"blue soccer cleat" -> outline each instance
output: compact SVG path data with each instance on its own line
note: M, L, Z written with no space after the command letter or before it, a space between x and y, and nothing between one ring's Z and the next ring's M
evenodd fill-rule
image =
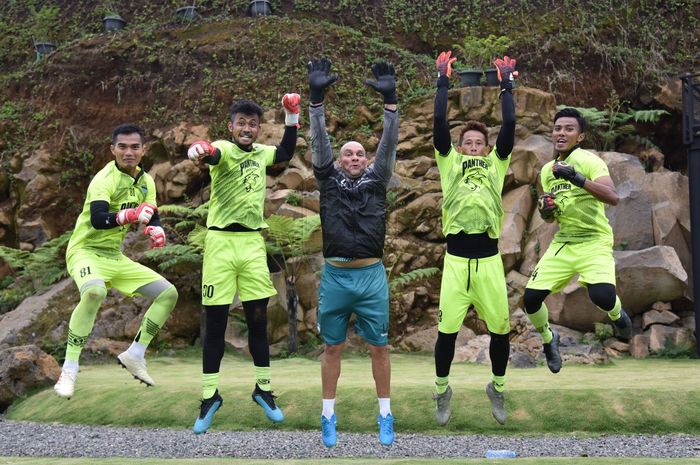
M200 434L205 433L211 425L215 414L224 402L217 389L213 396L207 399L201 400L200 412L199 416L195 422L193 429L195 434Z
M322 415L321 416L322 437L323 443L326 447L331 448L335 446L337 441L336 429L336 425L337 419L334 413L330 419L328 419Z
M394 437L394 418L390 413L385 417L378 415L377 420L379 427L379 440L382 445L389 446L393 445Z
M252 394L252 399L263 408L268 419L276 423L282 422L285 419L281 409L275 405L275 396L273 396L272 391L262 391L257 384Z

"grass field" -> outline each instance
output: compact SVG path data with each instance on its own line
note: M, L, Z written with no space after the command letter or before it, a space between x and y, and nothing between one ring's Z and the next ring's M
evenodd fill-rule
M491 372L488 366L460 363L453 366L451 377L453 418L445 429L434 424L434 402L431 397L434 372L432 356L398 354L392 356L392 409L396 419L396 430L401 433L450 434L512 434L516 435L630 433L677 433L700 434L700 363L696 360L624 359L605 366L565 365L560 374L551 374L544 365L533 369L509 369L506 381L506 402L509 418L506 426L500 426L491 417L488 401L483 390ZM201 370L199 355L190 352L181 356L150 359L149 371L158 385L150 389L138 383L116 364L82 366L75 394L71 400L57 398L50 387L15 403L8 412L8 419L109 425L190 428L198 413ZM287 419L280 425L272 426L259 408L250 399L253 383L252 361L228 353L223 361L220 391L225 401L215 420L212 430L249 430L275 428L283 430L317 430L320 413L320 363L316 360L294 358L272 361L273 388ZM368 357L349 356L343 363L337 398L336 411L345 431L375 432L377 404ZM194 460L171 463L201 463Z
M436 459L386 459L376 460L359 458L355 459L339 459L335 458L331 460L327 459L278 460L222 459L128 459L128 463L139 465L216 465L220 464L235 465L303 465L350 465L373 464L377 463L383 465L431 465L436 463ZM640 465L700 465L700 459L680 459L622 458L519 458L515 460L503 459L440 459L438 463L446 465L478 465L482 464L495 465L613 465L621 464ZM103 465L124 465L125 458L97 459L36 458L23 458L7 457L0 459L0 465L80 465L96 463Z

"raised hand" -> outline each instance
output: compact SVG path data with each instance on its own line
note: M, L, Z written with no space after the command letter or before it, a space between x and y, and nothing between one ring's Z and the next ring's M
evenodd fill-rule
M545 192L538 200L537 207L542 218L546 220L553 218L557 209L555 202L555 195L549 192Z
M515 69L516 64L516 60L508 57L507 55L502 58L495 59L493 63L497 69L501 89L506 90L512 90L514 79L518 77L518 73Z
M295 93L288 93L283 96L282 100L282 104L285 112L285 126L295 126L299 127L300 101L300 95Z
M157 206L147 203L143 203L138 206L139 207L120 210L117 213L116 218L117 224L122 225L127 224L140 223L147 224L157 210Z
M368 79L364 83L371 87L377 92L381 93L384 99L384 104L397 104L396 83L396 74L393 64L385 62L378 62L371 66L372 71L376 79L376 82Z
M569 181L573 184L579 187L583 187L586 179L581 173L576 172L575 168L567 163L560 161L556 161L552 166L553 174L555 178L560 179L564 179Z
M324 57L320 59L315 59L308 62L307 66L310 95L310 102L314 104L322 103L325 95L325 89L335 82L338 78L337 74L330 75L331 61Z
M451 77L452 71L452 63L456 62L456 57L451 57L452 52L448 50L449 51L441 52L436 60L436 68L438 72L438 77L443 76Z
M201 140L195 142L189 147L188 152L188 158L196 164L200 164L204 157L214 155L216 152L216 148L211 145L208 141Z

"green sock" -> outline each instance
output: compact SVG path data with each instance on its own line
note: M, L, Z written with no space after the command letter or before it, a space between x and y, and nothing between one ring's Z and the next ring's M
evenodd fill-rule
M497 375L492 374L491 378L494 388L497 392L503 392L504 388L505 380L505 376L495 376Z
M215 373L203 373L202 377L203 385L203 393L202 398L207 399L212 397L217 389L219 380L219 372Z
M544 343L550 343L553 337L551 330L549 326L548 317L548 310L545 303L543 302L539 310L531 314L527 314L529 319L535 328L541 335Z
M449 376L442 377L436 376L435 381L436 389L436 393L438 394L442 394L446 392L449 384Z
M66 353L66 360L77 361L93 327L97 312L101 304L107 295L107 291L104 285L90 285L82 290L80 297L80 301L73 311L70 318Z
M261 367L255 366L255 373L256 383L261 390L266 391L271 391L270 372L270 367Z
M612 310L608 311L603 310L598 307L600 310L605 311L608 315L609 319L613 321L617 321L621 316L621 308L622 310L620 298L616 296L616 300L615 305Z
M178 295L175 287L171 286L159 294L154 300L144 316L139 331L136 336L135 341L140 343L147 347L157 333L164 324L169 316L177 301Z

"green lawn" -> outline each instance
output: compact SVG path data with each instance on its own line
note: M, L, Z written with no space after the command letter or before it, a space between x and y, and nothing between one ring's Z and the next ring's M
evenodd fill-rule
M491 419L489 404L483 389L490 376L489 366L460 363L453 365L451 381L454 390L452 420L446 429L434 424L432 392L434 371L432 357L423 355L392 354L392 406L398 433L453 434L506 434L523 435L580 433L595 435L601 433L700 433L700 363L696 360L624 359L605 366L565 365L560 373L553 375L543 366L533 369L509 369L506 382L508 422L504 428ZM8 412L8 418L19 420L133 426L190 428L198 412L201 370L199 358L190 353L183 356L150 359L149 371L158 385L150 389L138 383L116 364L82 366L75 395L70 401L56 397L50 387L15 403ZM211 430L247 430L277 428L284 430L317 430L320 413L320 362L298 358L272 361L273 389L287 418L281 425L272 426L249 397L254 383L252 361L227 353L223 363L220 391L225 401ZM343 362L336 407L343 431L375 432L377 404L368 357L350 356Z

